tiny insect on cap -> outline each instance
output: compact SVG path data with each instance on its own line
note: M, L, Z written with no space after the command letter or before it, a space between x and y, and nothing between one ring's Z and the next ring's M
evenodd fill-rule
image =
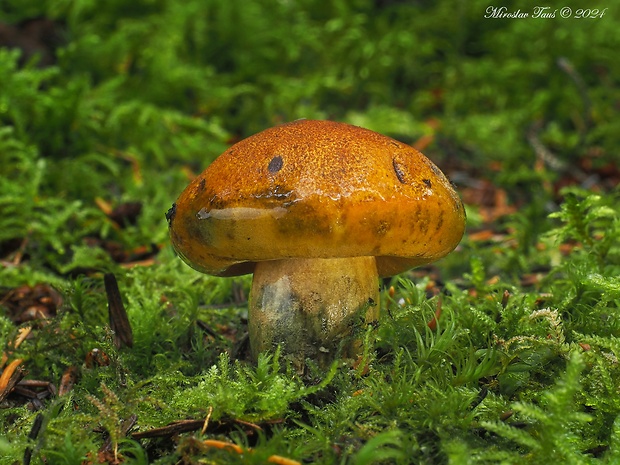
M366 129L332 121L300 120L268 129L239 142L222 154L186 188L168 214L172 244L184 261L197 270L213 275L228 276L253 272L256 262L278 259L299 258L335 258L375 256L380 276L390 276L443 257L457 246L465 230L465 212L460 198L442 172L422 154L410 146Z

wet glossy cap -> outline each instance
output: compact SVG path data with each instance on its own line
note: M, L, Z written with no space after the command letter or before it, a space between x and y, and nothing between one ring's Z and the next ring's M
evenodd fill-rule
M346 124L327 121L299 120L265 130L234 145L221 155L186 188L168 214L172 244L184 261L197 270L213 275L228 276L253 272L256 262L276 259L375 256L379 275L390 276L438 259L452 251L460 241L465 229L465 212L460 198L442 172L422 154L410 146L372 131Z

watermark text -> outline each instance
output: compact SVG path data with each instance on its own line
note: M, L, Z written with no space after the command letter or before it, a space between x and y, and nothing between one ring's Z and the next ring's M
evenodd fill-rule
M608 8L601 9L595 8L573 8L566 6L559 8L554 8L547 6L536 6L531 9L526 10L518 9L510 9L504 6L498 7L490 5L485 10L484 18L495 19L553 19L557 18L594 19L603 18Z

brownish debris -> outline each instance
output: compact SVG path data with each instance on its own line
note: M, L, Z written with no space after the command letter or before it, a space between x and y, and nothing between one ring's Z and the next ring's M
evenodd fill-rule
M96 198L95 202L100 210L104 212L118 227L123 228L129 225L135 225L142 211L142 202L134 201L121 203L114 207L108 202L101 198Z
M87 237L83 239L86 246L93 247L100 247L109 254L113 261L122 265L127 266L145 264L152 264L154 257L159 251L159 246L153 244L146 246L141 246L128 250L123 247L120 243L95 237Z
M85 366L90 369L92 368L108 366L110 365L110 359L108 355L103 351L97 348L95 348L88 352L85 358Z
M223 420L209 423L208 428L204 429L205 423L205 419L188 419L174 422L162 427L153 428L148 430L131 433L132 439L137 439L175 436L183 433L202 430L203 434L207 432L211 434L224 434L239 430L239 428L244 429L246 435L252 435L262 431L266 428L283 422L283 420L279 419L263 422L263 426L245 421L232 419L230 420Z
M67 394L72 391L78 377L78 369L74 366L69 366L64 372L62 376L60 385L58 391L58 396L63 396Z
M114 331L114 344L119 349L124 346L133 347L133 336L131 328L116 278L113 273L105 273L104 278L105 288L108 301L109 319L110 328Z
M9 289L4 291L0 290L0 306L5 307L11 320L18 325L28 321L45 320L52 318L56 315L63 302L61 294L48 284L41 283L33 286L26 285Z
M154 244L144 245L129 250L125 249L123 245L117 242L97 237L84 237L84 243L90 247L99 247L107 252L114 261L125 267L131 267L135 265L142 265L147 266L153 264L154 258L159 252L160 246ZM116 230L120 230L129 226L136 224L141 213L143 205L142 202L127 202L121 203L114 207L110 202L98 197L94 200L97 206L110 220L113 226Z
M485 223L491 223L504 216L517 212L517 207L509 202L507 191L496 186L487 180L480 180L475 187L468 187L461 189L462 200L467 204L479 206L479 211L482 218Z
M56 61L55 50L62 42L61 26L57 23L47 18L33 18L21 22L15 25L0 22L0 47L20 49L22 54L20 58L20 65L23 65L35 56L38 57L38 67L45 67L53 65Z
M15 359L4 368L0 377L0 402L2 402L15 388L17 384L21 381L25 374L25 370L20 366L24 360L21 359Z

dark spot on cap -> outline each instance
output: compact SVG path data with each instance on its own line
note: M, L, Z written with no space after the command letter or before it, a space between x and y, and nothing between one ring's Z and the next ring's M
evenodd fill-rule
M387 233L390 228L390 226L388 222L383 220L384 221L380 221L378 226L376 230L377 235L379 236L383 236Z
M198 189L200 192L204 191L206 183L205 179L203 177L200 182L198 188Z
M196 213L196 218L199 220L203 220L211 218L212 215L208 209L203 207Z
M427 163L430 167L431 169L437 177L442 179L446 179L446 178L443 172L433 163L428 160Z
M281 156L276 156L269 162L268 167L268 171L271 173L275 173L279 171L280 171L283 166L283 161Z
M405 175L405 171L402 166L398 161L394 159L393 162L393 168L395 172L396 176L401 183L404 184L406 183Z
M420 218L418 224L418 228L421 234L423 235L427 235L429 230L430 220L429 215L427 214L425 215L420 215ZM424 248L428 247L426 246L428 245L424 244Z
M176 213L176 203L173 203L171 207L167 212L165 215L165 217L169 225L170 225Z
M422 179L423 183L429 188L433 187L432 186L431 180L429 179Z
M441 228L443 226L444 218L443 220L444 215L444 211L442 210L441 209L439 216L436 227L435 231L438 232Z

